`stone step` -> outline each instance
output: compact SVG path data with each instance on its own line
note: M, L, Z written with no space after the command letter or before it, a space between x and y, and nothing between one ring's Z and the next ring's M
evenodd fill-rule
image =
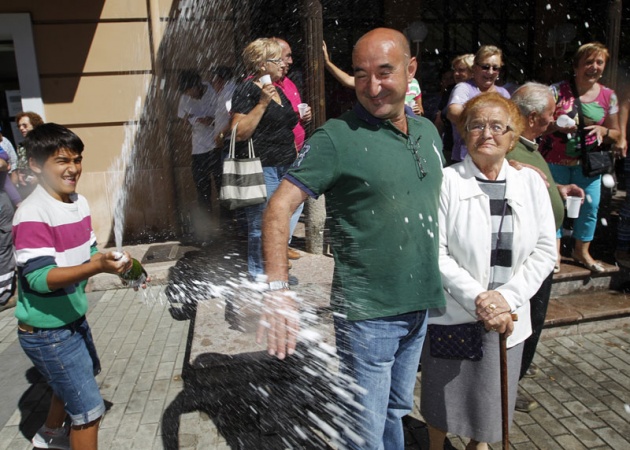
M551 297L556 297L585 292L590 291L605 291L615 287L617 278L620 271L619 266L601 262L605 269L603 273L596 273L586 268L572 258L564 257L562 259L559 273L554 274Z
M546 338L564 335L579 334L613 328L619 326L630 326L630 293L610 290L600 290L573 294L551 298L549 304L545 321L544 334Z

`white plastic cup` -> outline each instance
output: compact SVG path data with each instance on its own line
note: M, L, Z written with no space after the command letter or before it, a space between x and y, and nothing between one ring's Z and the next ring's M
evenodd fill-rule
M581 205L582 199L581 197L567 196L566 200L567 216L569 218L574 218L572 219L578 218Z
M570 118L567 114L563 114L556 119L556 125L560 128L567 128L575 126L576 123L574 119Z
M272 83L271 78L272 77L268 74L261 76L259 80L262 85L270 84Z
M308 109L308 104L306 103L301 103L299 104L298 105L298 110L300 118L303 118L306 113Z

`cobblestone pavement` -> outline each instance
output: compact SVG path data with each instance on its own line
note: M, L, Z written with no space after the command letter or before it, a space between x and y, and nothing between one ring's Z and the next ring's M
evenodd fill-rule
M192 408L176 408L178 398L184 389L182 375L190 321L175 321L169 313L162 286L153 286L145 293L121 289L90 294L91 308L88 315L104 369L98 378L104 398L112 404L102 423L99 436L101 449L239 449L238 439L221 436L217 428L218 417ZM579 335L557 337L543 340L535 361L542 369L537 378L524 380L522 387L540 403L541 407L529 414L517 413L511 435L513 449L630 449L630 411L625 405L630 402L630 327L622 325L607 330ZM32 449L29 439L44 419L51 393L32 371L16 340L15 321L11 310L0 313L0 449ZM406 449L419 449L424 432L417 409L407 421L409 442ZM458 438L451 438L453 448L463 449L464 445ZM273 447L261 445L255 448L284 448L276 441ZM232 426L239 423L239 417L231 417ZM251 423L242 423L243 428L251 427ZM416 406L419 401L419 389L416 396Z
M593 449L630 449L630 392L630 327L623 326L604 331L545 339L544 334L534 361L542 370L536 378L522 380L520 386L540 403L541 407L528 414L516 412L510 435L511 447L518 450ZM464 449L464 444L459 438L451 438L454 448ZM500 443L490 447L494 449L501 449ZM407 446L408 449L422 448L417 446ZM419 389L415 399L418 406Z

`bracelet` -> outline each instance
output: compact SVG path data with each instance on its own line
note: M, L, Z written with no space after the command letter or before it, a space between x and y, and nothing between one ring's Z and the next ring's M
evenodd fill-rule
M284 290L290 289L288 282L284 281L273 281L269 283L268 282L267 291L271 291Z

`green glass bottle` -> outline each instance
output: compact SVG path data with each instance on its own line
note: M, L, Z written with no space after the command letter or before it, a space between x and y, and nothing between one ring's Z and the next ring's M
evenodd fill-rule
M147 273L141 264L136 258L132 258L132 267L128 270L122 273L120 277L124 285L134 288L139 287L146 282L147 277Z

